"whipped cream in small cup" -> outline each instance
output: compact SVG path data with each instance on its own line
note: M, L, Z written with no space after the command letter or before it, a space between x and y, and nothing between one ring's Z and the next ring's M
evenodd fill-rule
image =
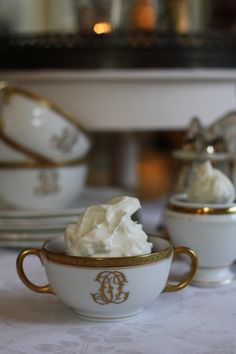
M151 253L152 247L152 243L148 242L148 236L142 229L142 225L132 220L131 217L137 210L141 208L139 200L136 198L126 196L114 198L105 204L90 206L81 214L77 223L68 225L65 234L65 241L68 255L74 256L91 257L122 257L133 256Z
M207 161L195 168L195 178L192 184L189 188L187 192L188 202L199 203L225 204L233 203L235 198L235 190L233 185L227 176L223 174L219 169L213 168L210 162Z

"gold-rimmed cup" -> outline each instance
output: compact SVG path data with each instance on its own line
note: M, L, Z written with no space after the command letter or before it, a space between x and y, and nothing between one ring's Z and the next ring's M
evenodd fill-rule
M33 291L41 293L51 293L59 297L63 303L74 309L79 315L88 319L96 320L112 320L128 318L138 314L147 305L156 299L162 292L169 291L179 291L188 285L192 278L196 270L197 264L197 258L194 252L190 249L185 247L173 248L172 244L167 240L157 237L149 236L149 241L153 242L153 253L144 255L131 257L109 258L75 257L66 255L64 239L62 238L52 240L45 243L41 249L33 249L31 248L21 251L17 259L17 269L19 277L26 286ZM25 273L23 265L24 259L29 255L35 255L40 258L44 267L49 283L44 286L40 286L36 285L29 280ZM189 256L191 265L189 272L182 281L176 284L170 284L168 281L171 265L175 256L181 254L185 254Z
M19 163L0 161L0 200L8 206L21 209L36 208L53 208L68 207L77 199L84 188L86 181L88 170L88 164L86 160L79 160L72 163L57 163L53 164L45 162L42 162L31 160Z
M35 160L53 163L62 162L69 162L84 158L87 154L91 146L91 140L88 133L74 118L67 114L59 107L43 97L21 88L2 82L0 86L0 91L2 95L2 106L0 120L0 137L2 141L10 147Z
M235 235L236 221L236 203L226 205L224 204L214 204L190 203L185 195L177 195L172 197L166 209L165 215L167 228L170 236L175 246L185 245L192 248L198 256L199 264L197 271L191 283L197 286L211 287L230 284L235 277L235 273L232 271L231 266L236 258L236 239Z

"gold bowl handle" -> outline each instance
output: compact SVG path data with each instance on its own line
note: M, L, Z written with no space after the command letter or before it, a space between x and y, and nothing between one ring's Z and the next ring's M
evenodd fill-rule
M28 278L25 273L23 266L23 262L26 256L31 255L36 255L41 261L41 250L39 249L30 248L22 251L19 254L16 261L17 272L19 277L24 284L31 290L35 292L42 293L48 293L53 294L49 284L43 286L39 286L32 283Z
M178 291L184 288L189 284L193 277L196 271L198 263L197 257L195 253L192 249L185 247L178 247L174 249L174 257L175 259L176 255L183 254L185 254L189 256L191 263L191 267L189 272L186 278L179 283L175 285L167 283L166 288L165 286L164 292L171 292Z

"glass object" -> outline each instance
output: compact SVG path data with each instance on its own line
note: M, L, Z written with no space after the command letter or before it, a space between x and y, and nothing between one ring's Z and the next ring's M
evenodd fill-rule
M195 176L195 170L196 166L208 160L211 162L214 167L220 170L232 180L232 165L230 155L224 137L219 129L214 129L210 133L202 127L201 121L197 118L194 118L190 123L190 124L183 142L182 149L174 151L174 157L176 165L177 175L173 193L186 193Z
M78 0L78 22L79 32L84 33L91 33L102 34L109 33L118 29L122 26L123 17L122 16L123 6L124 0Z
M76 8L77 0L4 0L0 0L0 25L1 33L10 33L35 34L55 32L62 33L72 33L77 31L77 13Z
M45 33L54 31L63 33L77 31L79 26L80 31L86 33L93 33L96 23L95 32L101 33L105 33L118 30L123 32L133 30L140 30L151 31L160 30L166 32L187 33L202 32L206 33L210 30L219 31L227 31L235 34L236 22L236 2L232 0L133 0L16 0L0 0L0 25L1 33ZM104 29L101 24L105 23Z
M128 29L133 30L141 30L154 31L156 27L157 23L157 8L158 2L154 0L132 0L128 2L129 4L127 7L127 12L128 18L127 25Z
M152 31L166 28L166 6L164 0L85 0L78 0L78 13L79 31L83 33L89 33L94 32L98 34L106 33L116 31L120 31L124 32L137 30Z
M170 0L166 2L168 7L169 30L171 29L178 33L201 32L208 29L211 23L212 9L213 4L211 0Z
M200 120L196 117L194 117L191 121L186 134L183 144L182 149L186 151L190 151L201 152L203 149L205 141L204 133L202 125Z

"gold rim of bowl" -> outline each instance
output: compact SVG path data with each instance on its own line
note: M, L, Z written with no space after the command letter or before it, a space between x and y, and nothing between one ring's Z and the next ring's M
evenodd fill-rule
M152 254L146 254L138 256L122 257L99 258L87 257L82 257L70 256L63 253L57 253L47 250L46 247L50 241L46 241L43 246L42 249L43 256L47 259L47 261L63 265L73 266L80 267L92 267L96 268L111 267L123 267L127 266L129 267L149 264L159 262L169 258L173 251L173 247L171 243L169 243L169 246L163 250L151 253Z
M179 205L168 204L167 206L167 210L169 210L175 212L187 214L202 215L223 215L236 214L236 205L232 205L224 208L216 208L208 206L198 207L179 206Z
M66 113L57 105L44 97L40 95L27 90L20 87L14 86L5 81L0 83L0 90L4 91L5 89L7 95L6 99L11 97L15 95L19 95L25 97L26 97L36 102L40 105L53 111L57 113L64 119L72 124L77 128L82 131L87 135L89 136L89 134L85 128L79 123L77 121L74 117L71 116Z
M0 91L4 91L4 100L6 101L10 98L15 95L19 95L30 99L36 102L40 105L53 111L60 115L64 119L75 127L79 131L83 132L87 136L89 140L91 140L90 135L87 130L76 121L76 119L66 113L58 106L47 99L39 95L16 86L11 86L8 82L2 81L0 84ZM36 159L46 162L55 163L59 162L50 158L50 159L39 153L31 150L15 141L8 136L3 132L3 122L1 118L0 123L0 137L3 141L14 149L16 149L29 156Z
M56 164L59 162L53 159L50 159L46 157L27 148L16 142L10 138L6 135L4 133L1 129L2 129L2 125L0 123L0 139L10 147L15 150L19 151L24 154L28 157L42 162L43 163L51 163Z
M53 162L55 163L40 161L30 161L30 160L22 162L6 162L0 161L0 169L25 169L36 168L34 169L41 168L50 168L67 167L74 166L85 165L89 162L88 161L85 157L85 159L76 160L65 162Z

